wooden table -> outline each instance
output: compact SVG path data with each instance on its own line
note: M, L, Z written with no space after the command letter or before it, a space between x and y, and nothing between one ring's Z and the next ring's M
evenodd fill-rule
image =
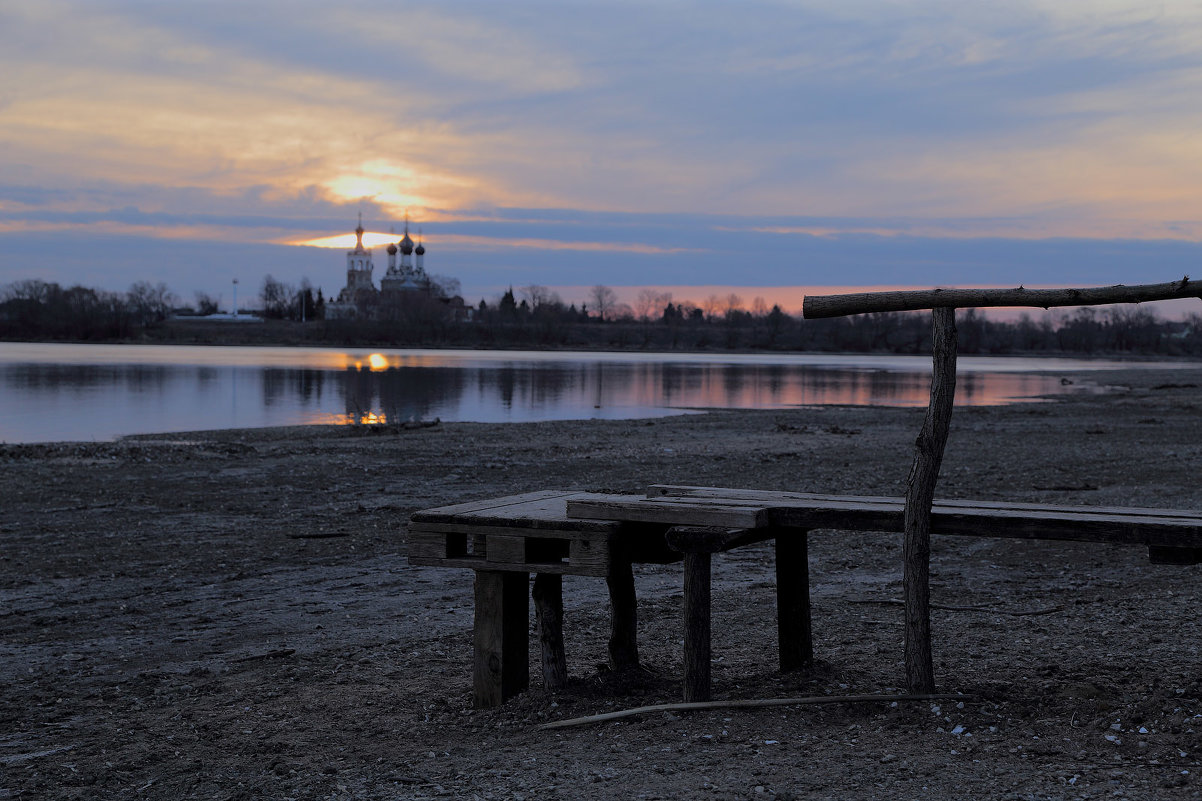
M615 670L638 665L636 602L632 566L636 562L664 563L681 558L665 545L664 525L570 518L565 511L570 500L615 500L618 496L562 491L541 491L426 510L413 515L409 528L409 562L414 564L475 570L473 683L476 706L496 706L528 687L529 574L535 574L533 593L539 625L543 678L549 688L563 687L567 678L562 632L562 575L572 575L606 578L612 607L609 655Z

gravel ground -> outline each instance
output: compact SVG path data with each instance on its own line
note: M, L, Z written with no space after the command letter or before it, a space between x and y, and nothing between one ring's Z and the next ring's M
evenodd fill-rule
M851 704L659 714L585 727L546 732L539 722L680 699L680 565L637 567L642 673L619 675L604 670L608 614L603 580L565 579L565 624L571 686L553 694L537 685L498 710L471 708L471 572L408 566L405 520L421 508L538 489L638 492L651 482L901 495L922 410L825 407L769 411L728 411L653 420L444 425L413 430L324 427L208 432L91 443L0 446L0 676L0 798L857 798L1196 798L1202 795L1202 632L1195 614L1202 594L1201 568L1150 565L1140 547L938 538L933 547L932 594L933 621L939 690L966 698L916 704ZM1201 369L1065 375L1082 391L1049 402L957 410L939 492L941 497L1202 508ZM900 536L815 531L810 540L817 666L809 673L782 675L775 670L774 581L770 547L750 547L714 559L714 689L717 699L898 692L901 676Z

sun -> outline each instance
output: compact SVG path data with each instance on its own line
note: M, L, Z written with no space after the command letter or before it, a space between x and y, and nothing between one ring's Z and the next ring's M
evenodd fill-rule
M368 199L381 206L389 213L398 217L407 210L421 209L430 205L429 199L413 189L428 184L428 179L410 166L376 158L343 171L338 175L320 183L333 200L344 203Z

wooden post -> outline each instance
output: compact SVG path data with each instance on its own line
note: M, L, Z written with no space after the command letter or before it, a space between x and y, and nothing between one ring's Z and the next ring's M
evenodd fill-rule
M539 626L543 682L547 689L561 689L567 685L567 672L563 638L562 575L540 573L535 576L532 594Z
M778 640L780 667L782 672L798 670L812 664L813 655L808 567L808 531L801 530L780 534L775 538L775 563L777 590Z
M914 693L933 693L935 688L930 627L929 577L931 509L949 429L955 393L956 367L956 341L955 310L951 308L935 308L932 313L933 351L933 373L927 414L916 444L915 458L908 478L905 502L903 559L904 563L905 640L904 657L907 688Z
M686 552L684 556L684 697L685 702L705 701L710 700L711 664L711 554L707 552Z
M637 637L637 607L631 560L621 555L615 555L606 578L611 602L611 635L608 643L611 667L616 671L639 667L639 660Z
M477 570L475 574L474 661L473 671L474 701L477 707L496 707L528 687L528 628L529 606L527 599L529 575L523 572Z

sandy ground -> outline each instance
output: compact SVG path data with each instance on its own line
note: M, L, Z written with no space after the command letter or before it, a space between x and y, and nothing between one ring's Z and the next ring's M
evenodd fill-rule
M566 633L571 686L553 695L538 685L499 710L473 710L470 696L471 572L408 566L405 521L415 510L460 501L548 488L636 492L653 482L900 495L922 411L830 407L698 415L654 420L491 425L455 424L398 432L335 427L215 432L127 439L113 444L0 445L0 798L918 798L1196 798L1202 795L1202 634L1198 619L1202 568L1151 566L1141 548L996 540L936 539L933 557L933 602L963 608L933 613L940 691L968 694L962 702L840 705L667 714L559 731L538 730L543 721L680 699L680 565L637 567L643 674L614 676L603 669L608 619L603 580L565 580ZM1083 391L1049 403L956 410L940 496L1202 508L1201 369L1068 375ZM898 692L902 670L900 590L900 537L817 531L810 537L817 664L811 673L782 675L775 670L774 584L770 549L756 546L715 558L714 687L718 699Z

